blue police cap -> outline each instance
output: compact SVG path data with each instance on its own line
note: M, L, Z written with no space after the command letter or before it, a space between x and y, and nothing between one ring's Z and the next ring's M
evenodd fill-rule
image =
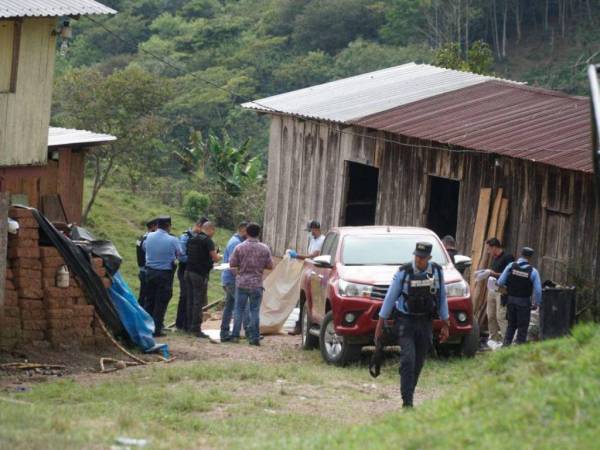
M428 242L418 242L415 249L414 254L415 256L424 257L428 257L431 255L432 249L432 244Z
M522 256L526 257L530 257L534 255L534 249L533 249L529 247L523 247L521 253Z

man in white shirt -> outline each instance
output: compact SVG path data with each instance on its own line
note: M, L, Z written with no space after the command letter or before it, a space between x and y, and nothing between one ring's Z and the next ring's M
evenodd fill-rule
M315 258L321 254L321 251L325 237L322 233L320 224L317 220L313 220L307 224L307 229L310 233L308 248L308 255L298 255L294 250L290 254L292 258L296 258L302 260ZM294 330L288 333L291 335L299 335L301 332L301 323L299 318L295 325Z
M300 255L293 252L291 256L301 260L314 258L320 255L323 244L325 237L322 233L320 224L317 220L313 220L308 223L307 229L310 233L308 248L308 255Z

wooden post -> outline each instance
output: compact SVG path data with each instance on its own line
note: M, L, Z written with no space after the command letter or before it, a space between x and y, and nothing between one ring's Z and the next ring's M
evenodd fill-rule
M4 306L6 278L7 256L7 244L8 222L7 220L8 216L9 194L8 192L0 192L0 307Z

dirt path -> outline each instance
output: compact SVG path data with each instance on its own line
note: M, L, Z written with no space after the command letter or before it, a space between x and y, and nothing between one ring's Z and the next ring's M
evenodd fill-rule
M285 335L266 336L260 347L251 347L243 340L238 344L215 344L203 339L177 333L173 333L164 338L176 360L170 364L158 363L147 366L133 367L107 374L98 373L100 356L127 359L115 349L107 349L98 354L93 353L41 351L27 354L28 361L67 365L67 369L58 373L14 372L0 372L0 390L6 391L25 390L37 383L50 381L60 378L68 378L85 385L125 380L133 376L146 376L149 367L184 369L204 361L217 365L228 362L258 364L265 374L264 381L233 382L228 380L206 384L205 389L225 389L235 392L236 396L252 402L273 396L277 398L277 408L264 408L265 414L297 413L321 416L326 419L334 416L342 423L363 423L371 421L376 417L399 409L401 405L397 374L396 357L390 357L385 368L385 374L374 380L368 374L366 365L342 369L328 366L322 362L318 352L305 352L300 349L300 337ZM211 418L226 418L236 413L225 406L206 413ZM435 390L418 389L415 400L417 404L434 397L438 394ZM11 355L0 355L0 362L23 360L23 355ZM218 321L211 321L206 324L206 329L218 329ZM287 374L273 381L273 370ZM304 371L302 376L295 376L295 368Z

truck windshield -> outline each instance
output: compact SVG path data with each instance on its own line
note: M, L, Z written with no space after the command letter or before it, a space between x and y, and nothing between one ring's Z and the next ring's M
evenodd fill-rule
M409 262L413 260L413 253L417 242L429 242L433 245L432 254L432 261L442 265L448 264L448 262L440 245L433 237L425 236L397 235L374 235L372 236L348 236L343 240L342 257L342 263L345 265L363 265L367 266L376 265L400 265Z

